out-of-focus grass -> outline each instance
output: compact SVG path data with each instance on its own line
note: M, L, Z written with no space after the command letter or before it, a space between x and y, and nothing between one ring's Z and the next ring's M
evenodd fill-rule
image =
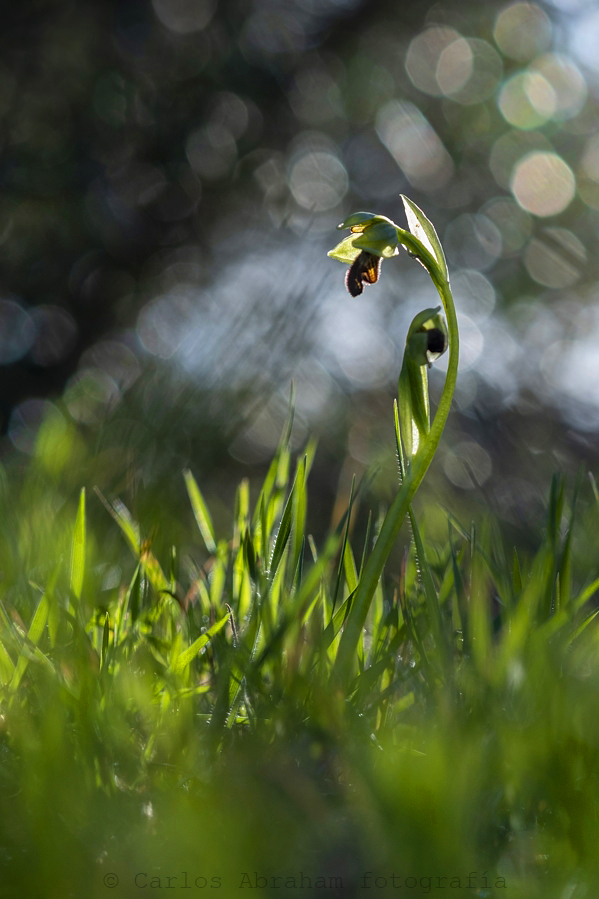
M51 420L39 436L35 455L23 476L3 483L1 526L0 687L0 896L165 896L182 887L234 897L242 887L264 896L462 895L530 897L592 897L599 886L596 857L599 834L599 661L594 599L599 571L576 552L579 542L587 545L597 512L591 491L579 485L574 498L557 476L550 491L546 524L532 556L506 543L496 521L460 522L447 515L446 537L430 539L426 520L440 515L436 509L414 516L412 545L399 566L390 562L374 594L348 683L335 678L334 667L345 619L381 522L376 508L367 526L348 514L318 548L306 530L308 486L315 446L292 457L287 428L258 496L240 483L228 533L216 532L194 474L184 472L193 517L178 522L166 508L157 533L136 520L116 496L64 493L74 465L85 471L86 455L73 432L53 432Z

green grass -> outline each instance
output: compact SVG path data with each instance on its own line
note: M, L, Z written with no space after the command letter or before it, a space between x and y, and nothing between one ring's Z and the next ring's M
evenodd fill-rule
M140 522L117 496L74 489L90 460L75 430L50 418L42 429L29 467L2 481L0 497L0 897L176 896L179 889L222 896L478 896L529 899L579 899L596 895L599 887L599 636L596 623L598 501L586 481L567 491L564 477L554 478L534 553L512 546L495 518L463 523L428 501L422 510L410 503L442 434L443 422L422 423L420 447L411 460L399 430L410 402L399 385L404 414L395 417L402 486L388 510L371 508L368 482L353 484L340 525L317 547L308 529L313 443L291 455L291 416L260 490L240 482L228 530L213 522L201 485L190 470L179 475L188 497L187 513L162 506ZM395 553L404 517L405 553Z
M575 550L598 518L590 488L579 501L585 519L577 526L575 501L567 502L564 478L555 478L536 555L520 558L492 519L465 526L447 515L447 537L432 540L411 513L412 540L400 565L389 564L376 586L346 683L334 677L342 634L383 518L346 517L318 550L306 530L308 486L314 446L292 459L287 428L260 492L251 502L247 481L239 485L231 529L218 534L192 472L184 473L191 509L186 524L198 564L183 563L177 545L160 558L122 502L82 494L49 516L60 495L42 473L44 443L24 482L5 486L2 547L3 597L0 606L2 896L105 896L104 875L115 872L122 882L110 895L140 895L134 877L221 876L223 895L236 895L244 873L341 876L345 895L367 895L359 880L367 871L390 882L375 895L396 895L389 876L462 878L450 895L477 895L465 880L474 871L506 886L480 895L530 897L590 896L597 887L599 699L598 635L595 618L596 573ZM257 890L252 895L309 895L295 890Z

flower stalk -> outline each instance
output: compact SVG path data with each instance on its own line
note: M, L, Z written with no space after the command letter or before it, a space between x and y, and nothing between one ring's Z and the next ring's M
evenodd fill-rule
M432 424L424 436L419 428L419 442L407 467L402 485L388 511L372 551L364 567L341 638L334 666L334 678L339 685L347 686L353 671L358 644L375 591L386 561L392 550L411 503L428 470L437 449L448 417L456 385L459 354L459 337L457 319L444 253L434 228L421 210L409 199L402 196L409 227L407 231L380 217L367 213L358 213L348 219L341 227L350 227L353 234L328 254L352 265L362 249L384 258L396 255L400 244L426 268L439 294L446 318L449 347L449 358L444 387ZM388 225L392 226L394 235Z

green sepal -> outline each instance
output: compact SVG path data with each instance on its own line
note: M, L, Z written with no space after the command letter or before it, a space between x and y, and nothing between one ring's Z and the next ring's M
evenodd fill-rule
M361 249L354 246L354 241L359 238L355 235L350 235L343 240L333 249L328 252L328 256L345 264L351 265L360 253Z
M398 403L401 432L406 460L411 460L418 450L430 430L430 414L427 367L414 361L410 352L406 348L398 384Z
M441 309L440 305L428 308L423 310L415 316L408 330L406 338L407 345L415 332L420 331L424 328L426 329L439 326L438 323L430 324L436 316L442 321L441 316L437 316Z
M393 226L391 220L384 216L367 212L358 212L352 214L343 222L337 226L340 229L351 228L355 233L364 231L367 228L379 222L383 222Z
M363 230L351 234L338 244L333 250L329 251L327 255L345 264L352 264L359 254L363 250L380 257L389 258L398 254L399 250L398 232L396 226L387 220L383 221L377 221L373 224L367 224ZM360 213L356 215L367 215ZM372 217L378 219L382 217Z
M447 347L447 330L444 318L440 313L441 306L425 309L415 317L410 327L406 340L406 351L415 363L421 366L429 365L443 354ZM432 353L428 347L428 336L427 332L434 329L440 330L445 335L445 348L440 352Z
M428 349L428 331L438 329L447 334L445 323L440 313L441 306L423 310L414 318L408 331L404 356L398 384L398 398L399 416L406 460L411 460L430 431L430 410L427 368L431 361L430 353Z
M374 224L365 229L358 237L354 239L354 246L380 257L389 258L399 253L397 227L387 221Z

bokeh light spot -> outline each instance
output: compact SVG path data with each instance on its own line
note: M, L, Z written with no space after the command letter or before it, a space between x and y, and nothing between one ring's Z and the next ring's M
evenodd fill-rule
M579 316L585 326L580 338L566 339L560 337L545 348L540 361L540 370L549 389L550 394L557 403L565 419L576 428L585 431L597 431L599 424L599 357L596 350L599 324L598 315L599 309L595 308L585 310L586 314Z
M248 17L243 27L241 39L241 45L246 54L250 58L264 54L272 55L281 54L294 54L304 49L306 41L305 26L300 11L289 7L278 9L274 6L270 8L258 8Z
M501 91L498 102L501 113L510 124L521 129L532 129L540 126L552 117L556 110L556 95L550 83L538 72L523 72L515 75L506 82Z
M532 220L529 214L524 210L513 200L507 197L499 197L489 201L480 211L493 222L500 232L502 239L502 256L513 256L520 251L530 236L532 229Z
M132 386L141 373L140 363L132 351L123 342L115 340L104 340L96 343L82 354L79 365L81 369L90 368L101 370L106 374L116 383L120 390L125 390Z
M158 19L170 30L183 35L202 30L209 24L216 8L216 0L151 0Z
M146 351L161 358L170 359L174 354L190 336L192 331L193 308L188 296L174 294L160 297L153 300L142 309L138 317L137 326L137 332L142 345Z
M102 420L109 408L113 408L120 401L120 392L117 385L107 373L98 369L87 367L82 369L69 380L64 396L65 403L70 414L74 420L84 424L91 424Z
M289 185L294 198L299 205L306 209L319 212L334 208L339 204L347 192L349 180L345 168L338 158L330 152L323 151L307 152L292 163L289 179Z
M571 47L574 53L583 65L596 72L599 71L599 56L597 50L599 31L599 11L595 3L590 3L589 12L577 19L570 29Z
M250 111L248 103L232 92L223 91L215 96L210 117L210 124L220 126L226 129L235 140L239 140L245 133L250 123ZM253 103L252 110L253 115L261 115Z
M195 173L206 180L216 180L228 174L235 162L237 157L236 143L230 131L222 125L214 124L198 128L191 133L186 142L186 152L189 163Z
M454 28L434 26L426 29L411 41L406 57L406 70L410 78L416 87L423 92L433 96L443 96L444 92L437 79L437 69L440 58L444 50L460 38L460 34Z
M587 142L581 162L581 168L584 174L588 177L599 183L599 135L595 135Z
M439 58L436 73L437 81L444 94L453 100L463 105L472 105L483 101L493 94L502 77L503 67L501 59L495 50L484 40L459 38L444 49Z
M528 154L534 151L552 151L552 146L546 136L534 131L512 130L498 138L494 143L490 154L489 165L495 179L502 188L509 189L514 168L518 161Z
M593 0L548 0L549 3L555 8L563 12L574 13L587 7L595 1Z
M492 222L483 215L463 214L451 222L445 231L444 240L445 251L450 261L455 265L469 269L484 270L490 267L501 254L502 245L500 232Z
M52 305L42 305L33 310L31 316L35 329L36 336L31 351L31 357L34 363L44 367L58 364L66 358L75 344L78 330L77 325L72 315L62 308Z
M0 300L0 365L9 365L19 360L28 352L34 341L36 329L31 317L19 303L13 300Z
M468 41L464 38L458 38L446 47L441 54L437 64L436 79L441 90L447 97L458 93L471 78L473 71L473 54Z
M586 100L588 91L586 81L578 68L567 56L553 53L548 53L535 60L530 67L530 72L539 74L551 87L553 94L553 110L550 117L558 121L566 121L576 116L582 108Z
M390 337L376 320L377 316L363 304L356 302L349 302L341 308L336 304L326 308L322 319L321 338L323 347L333 363L352 385L362 388L374 388L387 384L396 376L397 351Z
M578 187L580 195L584 202L592 208L599 209L599 135L595 135L588 140L585 147L580 164L579 171L579 182Z
M534 3L518 2L508 6L501 11L497 17L494 29L494 39L504 55L516 60L523 62L531 59L549 47L552 35L552 27L550 19L540 6Z
M575 196L576 184L573 172L564 160L557 153L543 152L532 152L517 163L512 176L511 189L518 203L526 210L539 217L555 216L565 210Z
M376 122L377 133L412 185L423 190L434 190L444 185L452 175L453 163L445 147L432 127L416 106L411 103L392 100L385 104L379 111Z
M584 245L571 231L561 228L545 228L542 237L536 237L528 244L524 257L524 264L531 278L541 285L555 289L561 289L571 286L579 279L581 272L581 266L586 262L586 251Z
M338 115L343 116L343 108L340 89L331 75L324 66L312 64L300 70L295 74L294 82L289 93L289 101L297 118L301 121L314 126L322 125Z
M58 427L62 423L66 429L66 424L62 415L55 405L48 401L40 399L28 399L16 407L11 414L8 427L8 436L15 447L25 454L32 455L35 449L36 438L43 422L51 415L55 420Z
M344 147L344 160L348 170L353 191L368 202L383 200L391 194L398 194L405 188L405 184L402 173L398 170L395 160L374 134L366 133L350 138Z
M480 323L489 317L494 310L496 299L495 290L492 284L481 272L472 270L462 270L453 275L451 280L453 296L458 314L465 314L475 323Z
M458 319L460 338L460 352L458 369L460 373L468 371L478 362L485 347L485 339L480 327L467 315L458 311ZM449 354L447 352L435 362L434 369L443 372L447 371Z
M456 486L463 489L472 489L479 487L487 481L492 472L492 463L489 455L484 448L474 441L461 441L449 452L445 455L443 466L446 477Z

